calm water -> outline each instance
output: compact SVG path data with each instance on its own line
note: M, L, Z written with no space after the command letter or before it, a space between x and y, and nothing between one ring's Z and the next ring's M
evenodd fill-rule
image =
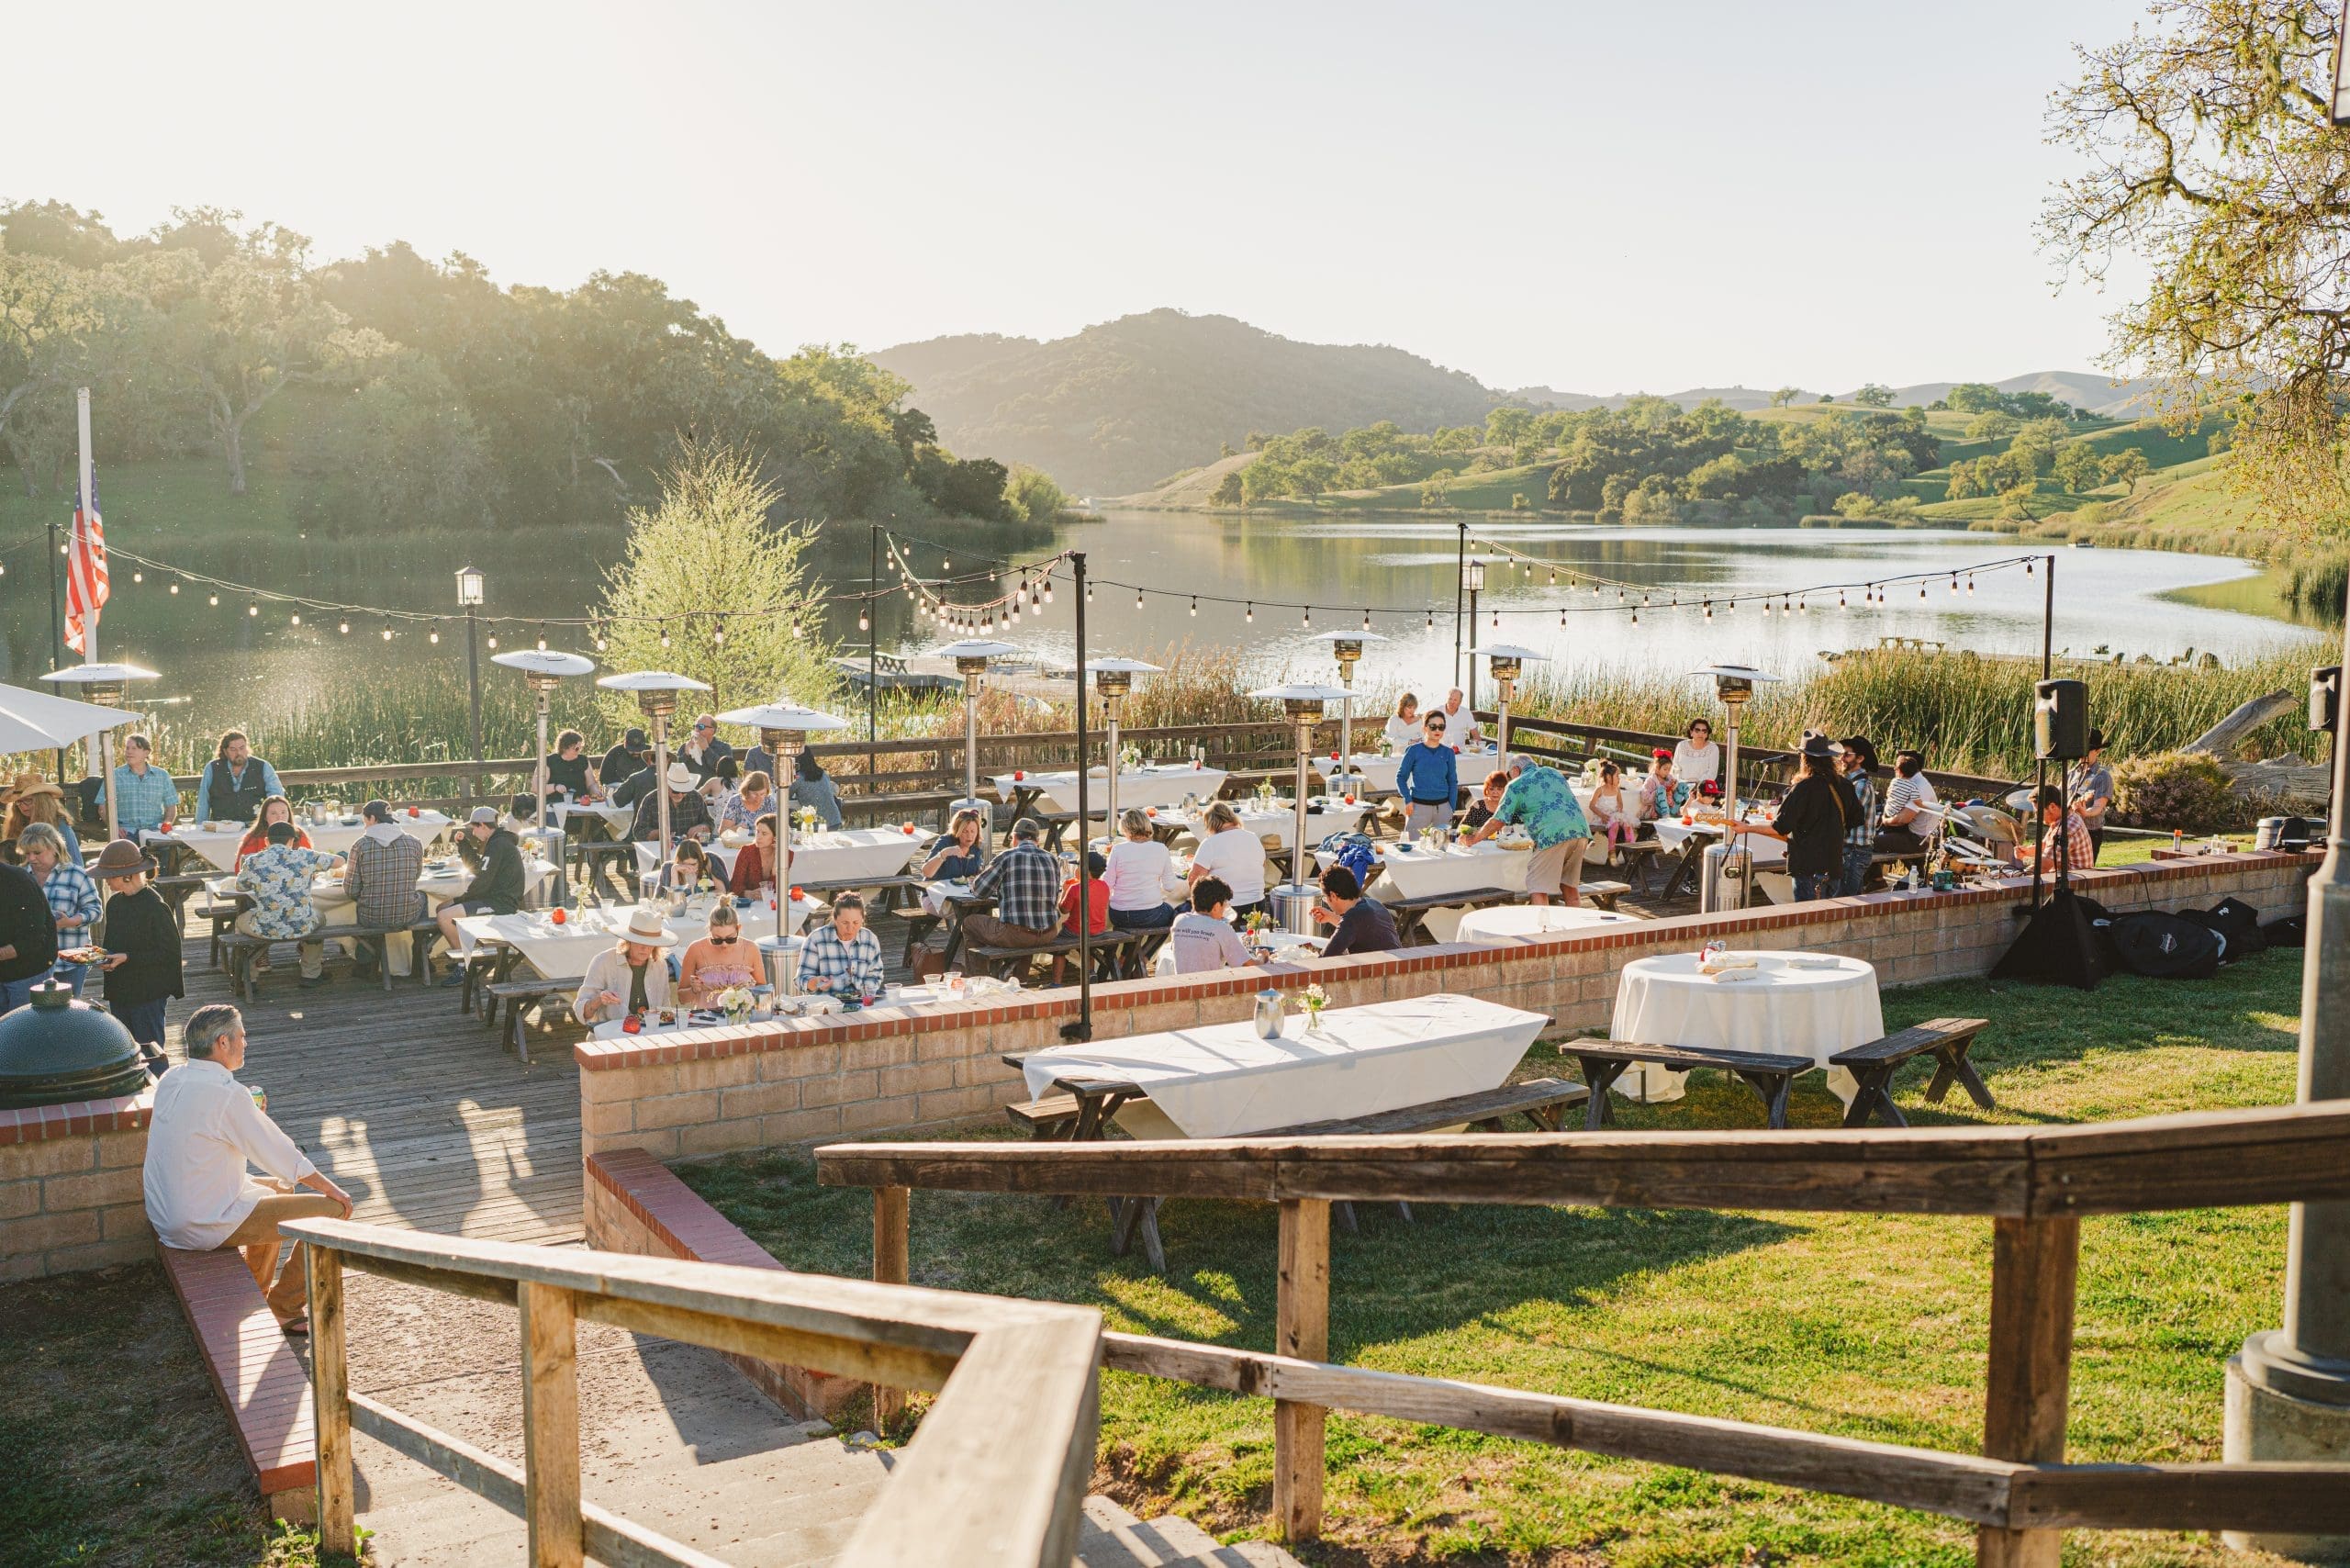
M1820 652L1873 644L1880 635L1917 636L1982 651L2036 652L2044 578L2012 569L1976 577L1973 595L1951 596L1947 581L1896 592L1886 610L1836 610L1834 594L1811 599L1807 614L1766 617L1752 604L1707 622L1692 600L1927 570L1945 572L2024 550L2011 539L1954 532L1674 530L1479 522L1473 532L1544 560L1648 587L1654 601L1635 625L1604 595L1550 588L1546 574L1490 565L1477 640L1526 643L1559 661L1558 674L1604 667L1673 673L1723 658L1796 676L1815 667ZM1099 589L1090 624L1095 651L1153 656L1180 643L1237 646L1261 656L1266 672L1326 676L1330 666L1296 610L1203 601L1193 615L1188 592L1314 602L1313 632L1360 628L1364 606L1411 607L1373 615L1373 630L1393 640L1371 645L1362 672L1368 684L1441 685L1452 674L1455 532L1450 523L1259 521L1181 514L1115 513L1060 529L1056 543L1086 551L1097 579L1156 588L1136 610L1132 588ZM281 700L364 678L391 661L463 661L462 622L447 621L436 647L418 630L383 643L378 623L354 620L349 635L315 611L295 629L282 606L251 616L229 595L214 609L199 587L171 596L156 579L134 585L125 565L102 633L102 654L163 671L161 691L228 722L266 686ZM2057 548L2057 647L2171 655L2209 649L2231 663L2307 641L2310 633L2261 616L2166 600L2167 591L2251 575L2244 562L2170 553ZM434 544L369 552L343 544L212 552L125 537L118 544L218 575L331 598L437 610L448 609L457 554ZM476 560L489 575L489 612L521 617L584 612L616 537L537 536ZM0 580L6 631L0 680L27 685L46 667L47 588L39 559L27 552ZM865 580L867 530L845 523L821 540L817 567L827 581L852 588ZM1064 660L1074 651L1070 595L1064 589L1042 617L1024 618L1011 639ZM918 651L934 640L900 596L881 600L881 647ZM851 649L862 644L851 608L831 617L830 633Z

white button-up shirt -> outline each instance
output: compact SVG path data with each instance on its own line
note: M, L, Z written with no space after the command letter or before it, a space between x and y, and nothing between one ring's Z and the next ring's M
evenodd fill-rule
M270 1191L249 1177L247 1163L285 1182L298 1182L317 1170L293 1141L255 1103L249 1091L224 1066L197 1058L169 1069L157 1084L143 1168L144 1206L162 1244L181 1249L207 1250L222 1246Z

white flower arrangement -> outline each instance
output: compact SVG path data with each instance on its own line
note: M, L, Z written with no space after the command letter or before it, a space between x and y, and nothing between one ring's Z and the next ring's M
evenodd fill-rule
M1309 985L1300 999L1309 1018L1309 1029L1319 1029L1319 1017L1328 1002L1327 994L1318 983Z
M748 988L734 986L721 991L713 999L714 1005L733 1022L739 1023L747 1018L754 1005L754 994Z

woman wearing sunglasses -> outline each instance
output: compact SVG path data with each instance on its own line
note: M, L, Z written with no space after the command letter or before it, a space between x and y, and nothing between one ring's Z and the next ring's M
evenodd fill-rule
M765 976L755 946L741 935L739 916L731 903L721 900L710 912L706 935L689 946L680 959L679 1001L687 1007L708 1007L722 991L733 987L749 988L761 982Z

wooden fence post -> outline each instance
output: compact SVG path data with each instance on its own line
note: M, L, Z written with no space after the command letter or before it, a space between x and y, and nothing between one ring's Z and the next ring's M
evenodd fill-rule
M1330 1204L1325 1200L1303 1199L1280 1203L1276 1354L1317 1361L1327 1359ZM1320 1406L1276 1399L1274 1413L1276 1456L1273 1506L1276 1527L1288 1541L1317 1539L1321 1529L1325 1480L1325 1409Z
M580 1568L583 1559L576 1344L576 1304L571 1291L525 1280L518 1285L522 1346L525 1503L531 1568Z
M1986 1457L2033 1462L2060 1462L2064 1459L2080 1224L2076 1217L2031 1218L1996 1216L1984 1450ZM2063 1532L2055 1529L2010 1529L1984 1526L1978 1529L1978 1564L1985 1568L2058 1568Z
M356 1556L354 1482L349 1414L344 1299L341 1254L313 1243L303 1249L307 1260L316 1442L314 1474L320 1550Z
M909 1189L901 1186L887 1186L874 1189L873 1249L873 1277L877 1282L901 1284L908 1282L910 1266ZM879 1434L904 1411L905 1392L875 1384L872 1395L874 1429Z

